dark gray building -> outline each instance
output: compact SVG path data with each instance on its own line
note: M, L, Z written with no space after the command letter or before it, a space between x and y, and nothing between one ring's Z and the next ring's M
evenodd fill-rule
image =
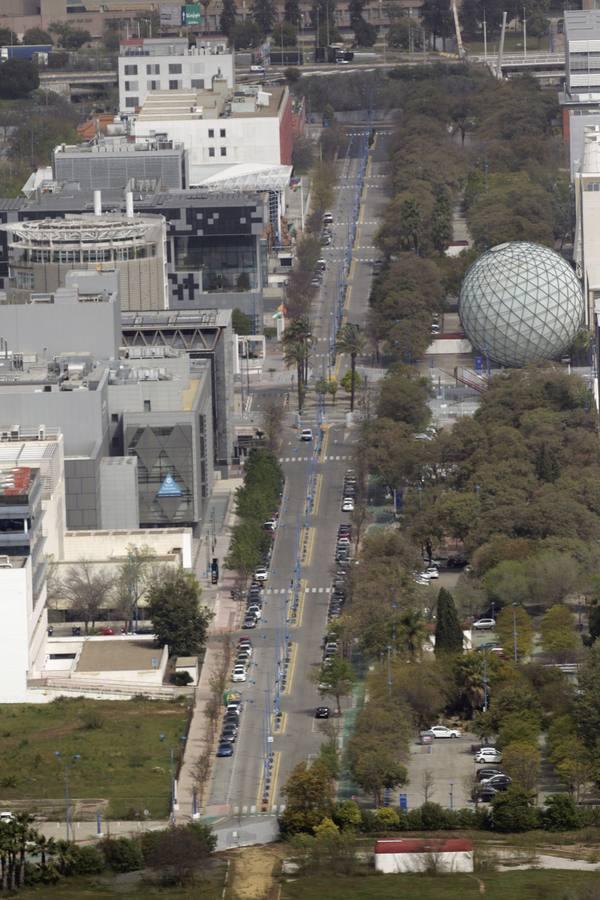
M263 313L263 287L267 285L266 243L262 236L265 226L264 196L259 194L217 194L198 189L182 191L163 191L130 185L133 189L135 214L163 215L166 220L168 305L171 310L209 309L240 309L252 318L255 330L262 331ZM77 183L57 184L47 193L37 191L28 198L0 200L0 224L55 217L63 218L69 214L93 211L94 205L93 195L80 190ZM102 207L112 214L125 209L125 194L120 189L102 192ZM9 271L7 235L0 230L0 288L6 287Z
M56 147L53 156L53 169L55 180L60 183L77 183L81 191L85 193L95 190L113 190L124 191L130 183L158 185L162 190L181 189L187 188L187 159L183 146L162 137L137 144L130 142L124 137L119 136L83 144L69 145L62 144Z

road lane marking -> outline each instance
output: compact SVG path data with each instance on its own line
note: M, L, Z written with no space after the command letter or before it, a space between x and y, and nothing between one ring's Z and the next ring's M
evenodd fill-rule
M270 793L270 799L271 803L274 803L276 795L277 790L277 786L279 774L281 755L281 751L276 751L274 755L274 764L272 769L272 773Z
M306 555L303 565L308 566L312 563L311 562L314 544L315 532L315 528L308 528L308 543Z
M319 506L320 498L322 487L322 475L318 474L316 478L316 487L314 500L313 507L313 516L316 516Z

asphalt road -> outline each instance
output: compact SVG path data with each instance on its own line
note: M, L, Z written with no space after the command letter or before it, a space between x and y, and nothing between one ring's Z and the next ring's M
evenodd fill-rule
M209 804L228 808L230 815L240 817L260 811L264 789L265 759L270 748L274 751L270 780L269 810L277 810L283 802L280 791L292 768L301 760L315 757L324 738L313 712L322 701L311 675L319 668L333 567L337 525L349 518L340 511L345 469L352 466L356 426L346 420L348 402L340 398L335 407L329 404L324 410L322 446L299 442L298 427L311 426L317 435L322 415L314 398L308 402L301 421L291 408L282 442L281 459L286 479L284 497L273 551L262 619L255 630L243 633L252 638L255 651L247 683L234 686L241 690L245 707L233 758L216 759ZM356 216L356 185L361 159L361 129L357 128L344 159L340 160L333 242L322 252L328 264L323 286L311 312L313 351L311 357L311 378L317 379L327 372L331 362L329 350L336 326L333 314L339 295L342 262L346 251L350 223ZM345 320L364 324L375 252L372 243L384 199L385 135L380 135L371 150L358 217L358 225L345 297ZM295 624L285 623L300 547L306 548L300 570L300 598ZM287 632L292 647L285 690L278 699L277 682L278 665ZM312 513L305 517L307 495L313 491ZM277 729L273 712L279 704L283 716ZM337 361L337 372L343 374L348 361Z

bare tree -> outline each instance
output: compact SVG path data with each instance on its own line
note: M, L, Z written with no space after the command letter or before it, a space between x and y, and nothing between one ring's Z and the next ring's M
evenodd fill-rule
M46 582L47 604L49 608L64 596L64 586L59 574L59 565L53 555L48 555L46 562L47 567L46 572Z
M421 782L421 787L423 795L423 799L424 803L428 803L433 793L435 785L435 778L433 770L427 769L422 773Z
M285 414L284 399L281 393L271 394L264 399L262 413L262 423L266 436L267 446L272 452L277 453L281 445L282 435L282 427Z
M70 601L72 610L78 613L84 623L86 635L88 632L90 622L93 628L101 608L106 608L114 583L114 579L106 569L97 569L90 561L82 559L75 565L69 568L63 585L65 597Z
M126 630L129 630L132 618L137 618L137 612L140 601L146 592L150 583L157 572L155 552L148 546L127 545L127 557L119 567L114 587L114 601L118 616L125 621Z

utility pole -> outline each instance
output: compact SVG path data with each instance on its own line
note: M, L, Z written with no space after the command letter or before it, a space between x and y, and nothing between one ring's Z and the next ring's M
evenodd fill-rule
M487 64L487 30L486 19L485 8L483 14L483 32L484 54L484 59Z
M391 699L392 695L392 684L391 661L391 645L387 645L387 681L388 699L392 700Z
M516 605L514 602L512 606L513 622L513 637L514 659L515 663L519 662L518 661L518 648L517 635L516 612Z
M527 57L527 31L526 27L527 23L526 16L526 9L523 5L523 55L525 60Z

